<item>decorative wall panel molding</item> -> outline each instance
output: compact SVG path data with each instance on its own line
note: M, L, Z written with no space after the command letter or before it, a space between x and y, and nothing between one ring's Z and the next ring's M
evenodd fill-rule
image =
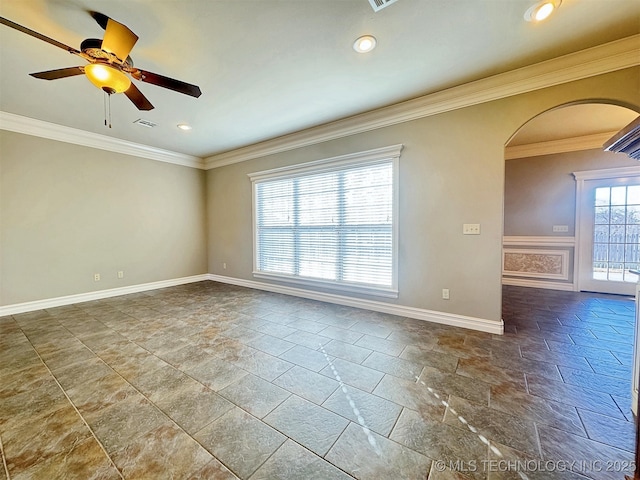
M569 280L569 250L519 249L503 249L503 275L543 279L558 280Z

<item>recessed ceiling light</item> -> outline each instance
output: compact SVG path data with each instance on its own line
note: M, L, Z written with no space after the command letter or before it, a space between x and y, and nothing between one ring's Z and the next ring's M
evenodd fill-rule
M375 48L377 42L375 37L369 35L365 35L360 37L354 42L353 47L356 52L361 53L365 53L369 52Z
M177 126L179 129L187 131L192 129L192 127L190 125L183 123L179 124Z
M532 6L525 12L524 17L526 21L533 22L538 22L544 20L550 16L560 5L562 0L542 0Z

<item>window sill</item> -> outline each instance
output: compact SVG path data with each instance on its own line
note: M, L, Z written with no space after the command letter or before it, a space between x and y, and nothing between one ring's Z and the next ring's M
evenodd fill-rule
M339 284L334 282L317 279L311 279L254 271L252 275L256 278L288 283L300 286L328 289L347 294L358 294L389 298L398 298L398 292L397 288L349 284Z

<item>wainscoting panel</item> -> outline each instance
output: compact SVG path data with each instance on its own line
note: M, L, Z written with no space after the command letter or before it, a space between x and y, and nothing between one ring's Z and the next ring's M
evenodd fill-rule
M526 249L505 249L503 252L503 275L526 277L531 277L558 280L569 280L568 266L569 260L569 252L566 250L548 250Z
M516 237L503 237L503 266L502 270L503 284L525 286L563 290L574 290L574 277L573 273L575 242L574 237L536 236L520 236Z

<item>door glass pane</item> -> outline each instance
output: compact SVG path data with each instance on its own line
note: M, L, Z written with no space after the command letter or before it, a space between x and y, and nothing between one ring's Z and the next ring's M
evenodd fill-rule
M608 206L604 207L595 207L595 224L609 224L610 214L610 208L611 207Z
M626 216L626 208L623 206L612 206L611 211L611 215L610 224L625 224Z
M626 225L626 243L633 244L637 246L640 244L640 225Z
M637 276L627 272L640 263L640 204L634 203L640 201L640 184L630 186L601 187L595 189L594 208L594 237L592 265L593 270L592 275L593 279L600 280L624 282L637 282Z
M627 204L630 205L640 205L640 185L634 185L636 186L632 186L628 187L627 200Z
M627 224L639 225L640 223L640 206L628 206L627 209Z
M594 243L608 243L609 233L609 225L594 225Z
M605 187L603 188L595 188L595 206L606 206L610 205L610 187Z
M621 186L619 187L615 187L611 188L611 205L618 205L622 206L626 205L626 186Z
M610 225L610 234L609 243L625 243L625 224L621 225Z

